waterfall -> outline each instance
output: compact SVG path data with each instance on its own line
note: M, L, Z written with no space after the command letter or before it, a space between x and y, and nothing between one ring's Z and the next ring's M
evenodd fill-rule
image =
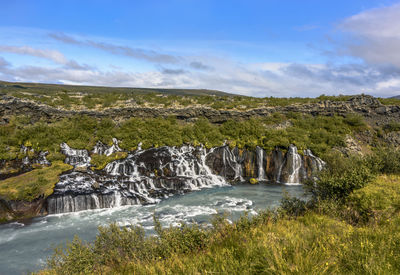
M301 156L296 152L296 153L292 155L293 159L292 164L293 162L292 170L293 170L291 174L289 175L288 182L285 184L300 184L299 172L302 164Z
M258 170L258 180L261 181L265 180L266 179L265 176L264 159L264 150L261 148L257 146L256 149L257 160Z
M214 174L206 164L207 155L212 154L213 150L207 151L204 147L182 146L180 147L169 147L153 148L145 150L137 150L131 153L124 159L112 161L101 171L74 171L60 176L60 180L55 186L53 195L48 200L48 213L54 213L71 212L90 209L116 207L123 205L157 203L161 199L175 194L179 194L208 187L228 185L222 176ZM65 153L69 156L86 156L83 152L65 147Z
M279 167L276 177L276 181L277 183L281 183L280 179L281 181L282 170L285 163L283 161Z
M288 149L288 151L285 156L285 159L281 166L279 170L279 178L280 182L282 182L288 185L296 185L300 184L300 170L303 165L302 157L298 154L297 147L291 144Z
M116 207L121 206L121 193L117 191L115 191L114 194L113 204L112 207Z
M166 147L143 149L138 144L138 149L129 153L126 158L113 161L107 164L103 170L88 170L75 169L61 175L59 182L55 185L53 194L47 199L47 213L56 213L71 212L91 209L115 207L124 205L145 204L152 204L175 194L180 194L205 188L228 185L227 180L233 182L244 181L243 177L246 165L257 166L257 176L260 181L270 179L287 184L298 184L313 171L322 169L325 164L308 150L304 152L304 159L298 154L297 149L294 145L289 146L288 151L283 158L281 151L276 149L271 158L273 169L266 170L264 158L266 158L265 152L261 147L256 148L256 159L254 153L244 149L240 152L238 148L230 149L228 145L209 149L186 145L178 147ZM72 149L65 142L61 146L63 152L66 156L66 162L76 166L88 166L90 161L89 151ZM114 143L111 147L104 146L98 142L91 152L98 154L106 154L107 149L119 150L117 141L113 139ZM307 165L303 164L307 160Z
M47 202L48 204L47 209L49 214L57 214L69 212L73 212L85 210L105 208L116 207L123 205L133 205L137 204L137 201L129 198L122 198L119 192L108 194L92 194L75 195L52 196L48 198Z
M62 143L60 146L61 148L61 152L65 155L66 155L65 163L72 165L75 167L87 167L90 165L90 161L91 159L87 150L83 150L73 149L69 147L66 143Z
M326 163L318 157L314 156L310 149L306 149L305 151L304 149L304 155L308 157L312 160L312 165L314 165L317 171L320 171L325 167Z
M97 142L92 151L93 154L96 154L109 156L114 153L119 152L123 151L122 150L119 146L119 141L115 138L112 139L113 143L111 146L108 146L100 141L97 141Z
M288 149L287 153L285 155L284 160L280 165L277 173L276 180L277 182L282 183L289 185L298 185L305 177L304 173L299 173L304 170L304 162L302 158L298 153L297 147L291 144ZM312 157L316 158L315 156Z
M91 194L92 200L93 198L94 204L96 209L100 208L100 205L99 200L96 194Z
M226 171L228 167L234 171L234 180L244 181L243 177L242 176L242 165L240 164L238 159L234 152L230 150L229 146L225 145L222 150L222 155L223 165L225 168L225 175L224 175L226 178ZM215 149L214 147L211 152L209 153L212 153Z

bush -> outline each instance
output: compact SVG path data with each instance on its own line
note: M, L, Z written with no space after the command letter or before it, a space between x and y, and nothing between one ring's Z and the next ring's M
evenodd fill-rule
M376 219L380 218L379 216L384 212L388 213L392 215L400 209L400 196L399 187L400 177L397 175L383 175L378 178L374 183L369 185L362 189L356 191L350 195L346 203L351 206L357 210L357 211L365 216L372 217Z
M372 154L367 157L367 161L370 169L375 173L392 174L400 174L400 151L393 147L386 147L384 148L380 147L375 150L373 154Z
M284 212L283 213L288 215L297 217L298 216L304 215L307 209L307 203L299 198L293 197L288 196L288 194L285 194L281 201L280 210Z
M355 190L364 187L374 179L375 175L370 168L367 160L356 156L345 158L338 154L333 154L327 159L328 167L319 173L316 181L314 182L310 181L306 183L307 188L312 194L314 198L323 199L335 199L342 200Z
M95 255L93 252L92 245L81 240L76 236L75 236L72 242L67 242L65 250L61 247L56 248L53 255L47 260L47 266L53 270L53 274L92 274L96 272L93 268L95 260Z
M135 226L122 227L122 228L115 224L111 224L108 226L102 226L98 227L99 233L94 243L93 251L96 256L96 264L110 265L117 266L123 262L133 259L141 260L148 259L150 252L149 253L150 246L146 246L145 235L143 228Z
M366 124L362 116L353 114L349 114L345 116L344 122L351 126L360 129L358 130L365 128L366 126Z

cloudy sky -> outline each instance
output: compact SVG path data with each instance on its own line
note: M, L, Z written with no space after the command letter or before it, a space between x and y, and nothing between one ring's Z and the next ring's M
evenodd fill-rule
M183 88L206 88L253 96L309 96L365 93L384 97L400 94L400 1L370 0L268 0L261 1L247 0L197 0L98 1L81 0L56 1L52 0L20 1L0 0L0 80L12 81L97 85L108 86Z

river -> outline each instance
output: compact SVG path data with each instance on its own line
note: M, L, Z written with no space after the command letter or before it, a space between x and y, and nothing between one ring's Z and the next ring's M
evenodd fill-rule
M208 188L182 195L175 195L157 204L142 206L138 205L104 209L91 210L53 215L31 219L26 223L17 222L0 225L0 275L17 274L24 274L41 269L45 266L46 260L52 253L55 246L65 243L76 235L85 240L91 241L95 239L97 232L97 226L106 225L114 222L121 226L132 224L137 225L142 225L148 234L153 234L153 212L158 216L163 226L177 225L181 222L187 222L208 223L213 215L218 213L227 212L230 220L235 220L246 211L251 215L255 215L259 210L277 207L285 191L291 195L299 197L303 196L303 188L299 185L288 186L275 184L259 184L255 185L245 184Z

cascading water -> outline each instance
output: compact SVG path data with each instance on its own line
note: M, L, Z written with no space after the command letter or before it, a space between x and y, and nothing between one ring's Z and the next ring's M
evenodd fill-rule
M230 150L229 146L225 145L224 146L217 148L212 148L210 154L208 155L217 154L221 154L223 171L221 171L220 175L224 176L226 178L231 178L232 180L243 181L244 181L242 174L243 173L242 166L242 162L237 151L235 151L237 148Z
M119 152L123 151L122 150L119 146L119 141L115 138L112 139L113 143L111 146L108 146L100 141L97 142L92 151L93 154L96 154L109 156L114 153Z
M305 151L304 149L304 156L311 160L311 165L314 166L314 170L321 171L326 164L324 161L317 157L313 155L313 154L310 149L306 149Z
M300 184L300 181L299 172L301 168L302 160L300 155L298 154L297 149L296 147L291 145L289 148L288 154L287 157L292 159L289 161L293 164L290 166L292 171L291 172L289 175L288 179L287 184Z
M228 185L223 177L212 173L211 169L205 164L208 153L204 147L181 146L183 147L170 147L154 148L146 150L138 150L131 154L125 159L110 162L102 171L74 171L60 176L60 182L56 184L53 195L48 200L48 213L56 213L71 212L89 209L114 207L123 205L144 204L155 203L174 194L187 192L207 187Z
M257 158L258 172L258 179L259 181L263 181L266 179L265 176L265 169L263 164L264 162L264 150L261 148L257 146L256 149Z
M70 148L66 143L63 143L59 146L61 147L61 151L65 156L66 154L66 158L65 162L76 167L86 167L90 165L90 161L91 159L87 150L79 150Z
M290 145L286 154L283 161L279 167L276 179L277 179L277 182L283 183L289 185L296 185L300 184L305 180L313 177L315 172L322 170L326 163L319 158L313 155L310 150L304 150L302 157L298 152L296 146Z
M307 178L313 171L322 169L324 163L312 154L310 150L304 152L304 158L299 155L295 146L291 145L284 157L278 149L269 155L260 147L256 148L255 154L251 151L236 148L230 149L227 145L210 149L185 145L180 147L162 147L143 150L139 145L137 150L129 153L125 159L116 160L108 163L103 170L82 169L69 171L60 176L60 181L56 185L53 193L47 200L47 213L56 213L71 212L89 209L117 207L123 205L152 204L175 194L180 194L209 187L226 185L230 182L241 182L255 175L261 182L270 179L287 184L296 184ZM90 157L87 150L74 150L64 143L61 146L63 152L66 156L66 162L78 167L90 167ZM106 154L115 150L119 151L118 143L114 138L114 144L109 147L99 142L91 153ZM267 172L267 163L270 167Z

